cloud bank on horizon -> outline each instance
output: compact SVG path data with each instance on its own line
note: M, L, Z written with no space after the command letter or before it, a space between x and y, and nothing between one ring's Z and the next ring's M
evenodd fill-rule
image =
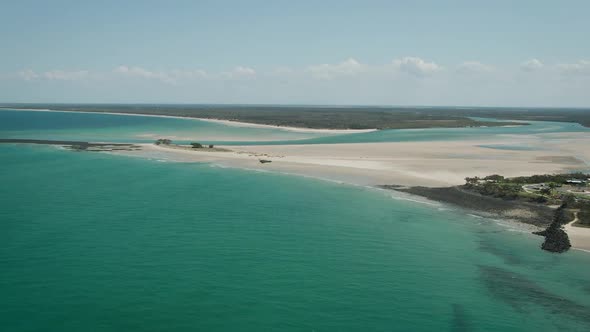
M0 102L94 102L316 104L515 106L590 107L590 43L581 42L590 34L590 22L584 14L590 10L590 2L572 0L559 3L548 1L496 2L464 1L442 4L437 1L398 3L370 1L361 5L353 2L264 2L253 0L247 4L238 1L219 4L177 1L174 6L160 3L104 1L100 3L64 2L63 6L24 1L7 5L5 19L0 22L0 36L10 47L0 51L4 56L0 64Z
M40 90L66 89L74 93L66 100L54 98L49 95L42 98L31 97L18 102L149 102L212 103L262 103L420 105L560 106L567 107L584 107L590 104L590 61L585 60L569 63L546 64L538 59L532 58L508 67L502 67L475 61L466 61L456 64L443 64L413 56L397 58L385 64L370 64L351 58L338 62L296 67L283 66L274 68L262 69L239 65L229 69L214 72L199 68L189 69L157 69L131 65L120 65L110 70L100 71L85 69L53 69L45 71L29 68L3 76L3 81ZM108 95L117 97L113 99L99 97L91 92L97 89ZM144 94L148 91L154 92L148 97Z

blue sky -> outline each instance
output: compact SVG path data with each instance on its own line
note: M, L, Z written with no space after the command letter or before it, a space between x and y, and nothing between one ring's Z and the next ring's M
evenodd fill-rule
M340 104L529 106L590 106L590 1L214 1L1 1L0 16L0 102L130 102Z

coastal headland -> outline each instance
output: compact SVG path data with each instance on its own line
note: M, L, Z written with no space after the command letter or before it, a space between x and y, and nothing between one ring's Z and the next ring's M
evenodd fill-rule
M549 174L506 178L500 175L492 175L481 178L477 177L468 177L464 185L441 188L413 187L402 187L394 185L379 186L382 188L401 191L474 211L482 212L490 216L514 220L544 228L532 233L546 237L541 247L545 250L553 252L565 252L572 247L583 250L590 250L590 174L577 173Z

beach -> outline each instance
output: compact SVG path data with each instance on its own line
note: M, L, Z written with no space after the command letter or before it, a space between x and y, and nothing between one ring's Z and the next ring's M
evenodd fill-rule
M462 184L467 176L486 176L492 174L501 174L508 177L569 171L586 167L584 160L590 160L590 152L584 149L590 142L590 137L581 136L574 139L562 140L561 145L557 139L545 145L545 149L523 151L492 149L480 146L487 144L506 144L506 140L414 142L360 143L333 144L289 145L224 146L232 152L208 152L207 149L192 150L177 150L163 145L141 144L143 150L136 155L154 155L163 154L174 160L192 162L211 162L233 167L262 169L323 178L361 185L377 185L392 184L408 186L442 187ZM259 163L259 158L273 161L263 165Z
M590 253L590 227L584 227L574 226L577 221L577 216L576 219L564 226L564 228L570 240L571 244L573 248L585 251Z
M194 119L222 124L230 126L246 127L259 128L270 128L279 129L283 130L296 132L321 133L342 134L361 133L376 131L378 129L326 129L306 128L300 127L282 126L278 126L245 122L236 121L232 120L214 119L208 118L191 118ZM116 113L119 114L125 114L123 113Z

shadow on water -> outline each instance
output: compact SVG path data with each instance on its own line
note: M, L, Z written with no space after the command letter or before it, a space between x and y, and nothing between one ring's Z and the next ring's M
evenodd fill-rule
M555 294L541 287L532 281L519 274L503 269L497 267L480 265L479 268L482 279L486 287L493 296L507 303L519 312L530 312L533 307L541 307L551 314L558 314L566 316L586 324L590 324L590 307L577 303Z
M469 321L469 319L464 306L463 305L454 303L452 306L453 314L453 318L450 331L457 332L465 332L472 331Z
M493 241L484 238L480 238L479 243L479 250L483 252L489 253L502 259L506 264L513 265L518 265L523 263L521 258L515 255L513 251L508 248L504 247L500 247Z
M504 245L496 240L486 237L487 234L498 233L504 233L504 231L496 231L482 232L478 232L478 247L479 251L487 253L502 259L505 264L516 266L522 266L526 265L528 269L538 270L542 270L546 268L548 264L556 264L560 261L558 256L546 253L546 255L539 257L530 256L530 255L523 257L521 252L509 246ZM534 249L541 251L540 244Z

